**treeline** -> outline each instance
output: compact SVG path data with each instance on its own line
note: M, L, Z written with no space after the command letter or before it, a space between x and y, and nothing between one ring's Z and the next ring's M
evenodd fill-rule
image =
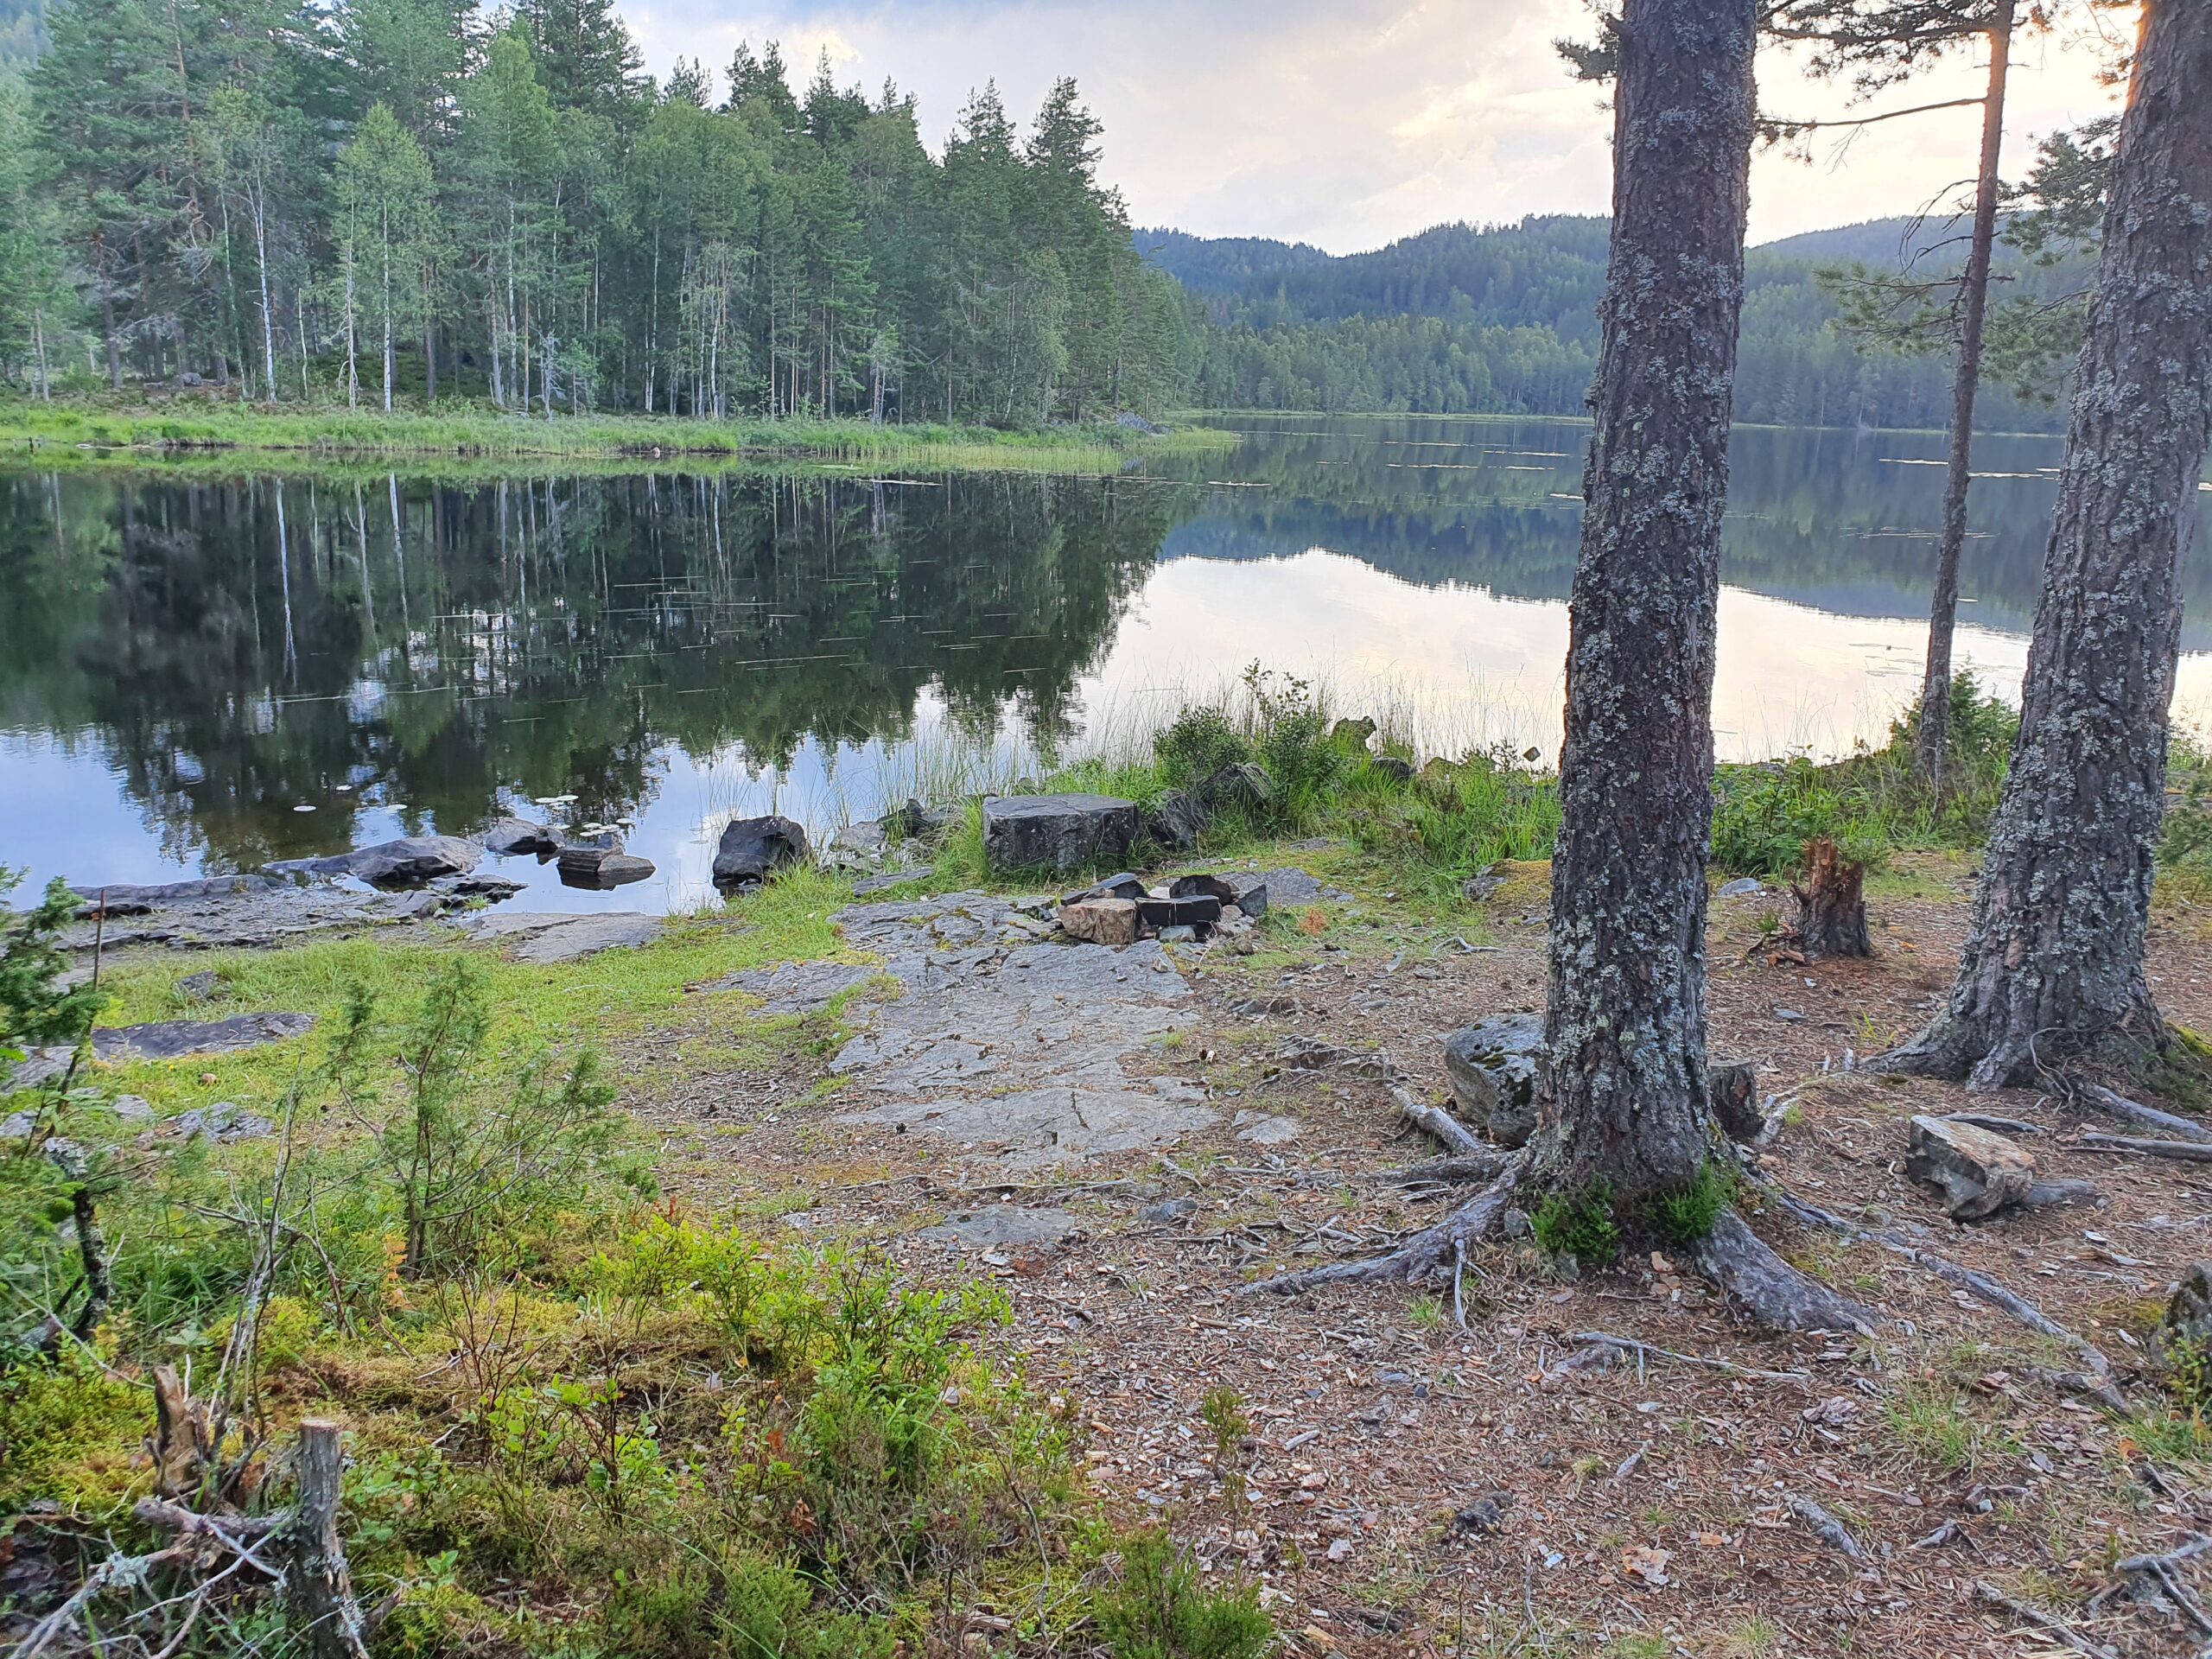
M932 418L1020 426L1164 404L1179 385L1185 322L1176 287L1134 253L1122 201L1096 179L1100 126L1063 80L1023 134L991 86L970 97L938 159L924 148L912 96L836 86L826 61L797 93L772 42L758 57L742 45L721 76L693 60L656 85L607 0L536 0L488 19L467 0L60 0L29 73L0 80L0 368L19 386L201 381L258 400L339 397L365 404L460 393L546 416L589 410Z
M1512 226L1442 226L1370 252L1333 257L1309 246L1250 238L1215 241L1154 229L1134 233L1140 251L1184 284L1193 313L1190 396L1203 406L1455 413L1580 414L1595 369L1610 226L1603 217L1531 216ZM1839 326L1837 303L1815 278L1821 269L1885 248L1893 266L1908 242L1901 221L1795 238L1783 248L1749 255L1734 412L1740 422L1940 428L1949 417L1950 364L1941 355L1916 357L1859 343ZM2016 391L1986 389L1980 424L2014 430L2056 429L2052 387ZM2052 286L2073 278L2011 257L1999 262L2001 280Z

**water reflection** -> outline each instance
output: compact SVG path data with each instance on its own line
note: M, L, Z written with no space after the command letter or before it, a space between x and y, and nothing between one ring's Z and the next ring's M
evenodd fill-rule
M716 820L734 806L824 819L871 810L966 742L996 742L1001 772L1137 725L1254 661L1329 677L1348 700L1397 702L1444 742L1555 741L1585 429L1562 423L1248 420L1237 454L1105 480L976 476L912 479L660 473L437 479L363 473L283 480L230 474L0 472L0 862L95 881L255 867L403 832L468 830L512 806L556 796L571 822L631 820L630 845L663 867L659 882L607 899L564 892L529 866L533 905L678 904L702 895ZM1915 684L1941 485L1936 435L1748 430L1736 435L1716 703L1723 753L1836 747L1878 731ZM2049 439L1983 439L1965 571L1964 658L2016 681L2037 588L2058 450ZM2184 580L2187 647L2210 645L2202 537ZM2212 681L2202 658L2184 666L2183 703L2202 705Z

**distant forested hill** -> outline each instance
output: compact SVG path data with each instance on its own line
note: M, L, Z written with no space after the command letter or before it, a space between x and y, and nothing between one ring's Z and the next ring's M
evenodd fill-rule
M0 0L0 67L27 66L36 56L44 41L43 0Z
M1332 257L1305 245L1246 238L1217 242L1154 229L1137 232L1139 252L1182 281L1192 308L1192 395L1204 406L1578 415L1595 365L1609 227L1601 216L1531 216L1513 225L1443 225L1371 251ZM1895 270L1904 250L1931 238L1896 218L1795 237L1751 251L1738 379L1737 417L1752 423L1940 427L1948 416L1951 370L1947 360L1861 349L1835 327L1836 305L1814 280L1816 269L1858 263ZM1985 386L1981 424L1993 429L2056 429L2053 405ZM2010 255L1999 260L2000 278L2049 280Z

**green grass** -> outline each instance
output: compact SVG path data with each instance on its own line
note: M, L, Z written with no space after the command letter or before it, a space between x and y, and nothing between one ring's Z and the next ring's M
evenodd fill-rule
M778 460L957 470L1016 470L1100 474L1116 473L1131 456L1222 451L1234 446L1234 435L1196 428L1154 436L1101 423L1034 432L932 424L875 427L859 420L734 419L716 422L662 416L603 415L536 418L449 403L429 411L353 410L340 404L251 406L182 399L167 404L84 397L48 404L23 399L0 403L0 448L51 461L129 461L206 451L244 452L274 464L435 456L477 463L543 461L675 463Z

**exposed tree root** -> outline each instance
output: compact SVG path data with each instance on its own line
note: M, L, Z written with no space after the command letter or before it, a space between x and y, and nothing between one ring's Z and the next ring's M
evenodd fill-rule
M2212 1143L2121 1136L2095 1132L2086 1132L2078 1136L2073 1145L2082 1149L2139 1154L2190 1162L2212 1162Z
M1974 1586L1977 1599L2001 1610L2043 1634L2092 1659L2118 1659L2113 1649L2087 1640L2064 1621L2006 1594L1985 1580L1978 1580Z
M1804 1523L1821 1541L1853 1561L1866 1560L1866 1551L1843 1523L1813 1500L1796 1494L1784 1494L1784 1505L1790 1513Z
M1877 1317L1872 1312L1826 1287L1783 1261L1732 1210L1722 1212L1710 1232L1688 1252L1689 1259L1738 1306L1761 1323L1780 1329L1796 1331L1871 1331Z
M2070 1099L2140 1127L2162 1130L2185 1140L2212 1144L2212 1128L2198 1121L2145 1105L2092 1081L2069 1074L2058 1080Z
M2095 1400L2120 1414L2127 1415L2128 1406L2112 1379L2111 1363L2096 1346L2053 1321L2037 1306L1984 1274L1944 1258L1897 1234L1882 1230L1865 1228L1797 1198L1761 1174L1747 1170L1747 1177L1785 1213L1806 1224L1838 1232L1851 1239L1872 1243L1918 1265L1944 1281L2007 1314L2023 1325L2067 1346L2084 1367L2081 1372L2053 1372L2051 1379L2061 1386Z
M1417 1185L1431 1183L1465 1184L1486 1183L1495 1179L1511 1155L1500 1148L1488 1147L1478 1153L1433 1159L1379 1175L1376 1179L1395 1185Z
M1729 1376L1805 1383L1813 1380L1807 1371L1776 1371L1739 1365L1729 1360L1667 1349L1607 1332L1586 1332L1570 1339L1584 1345L1574 1356L1605 1354L1632 1356L1640 1366L1648 1359L1660 1359L1711 1368ZM1599 1362L1593 1357L1575 1367L1583 1370ZM1566 1362L1552 1369L1560 1370Z
M1421 1277L1453 1262L1467 1243L1479 1240L1500 1223L1526 1161L1516 1154L1489 1185L1438 1223L1407 1238L1395 1248L1381 1255L1329 1264L1255 1282L1243 1287L1242 1294L1264 1290L1283 1294L1299 1294L1329 1284L1402 1281Z

